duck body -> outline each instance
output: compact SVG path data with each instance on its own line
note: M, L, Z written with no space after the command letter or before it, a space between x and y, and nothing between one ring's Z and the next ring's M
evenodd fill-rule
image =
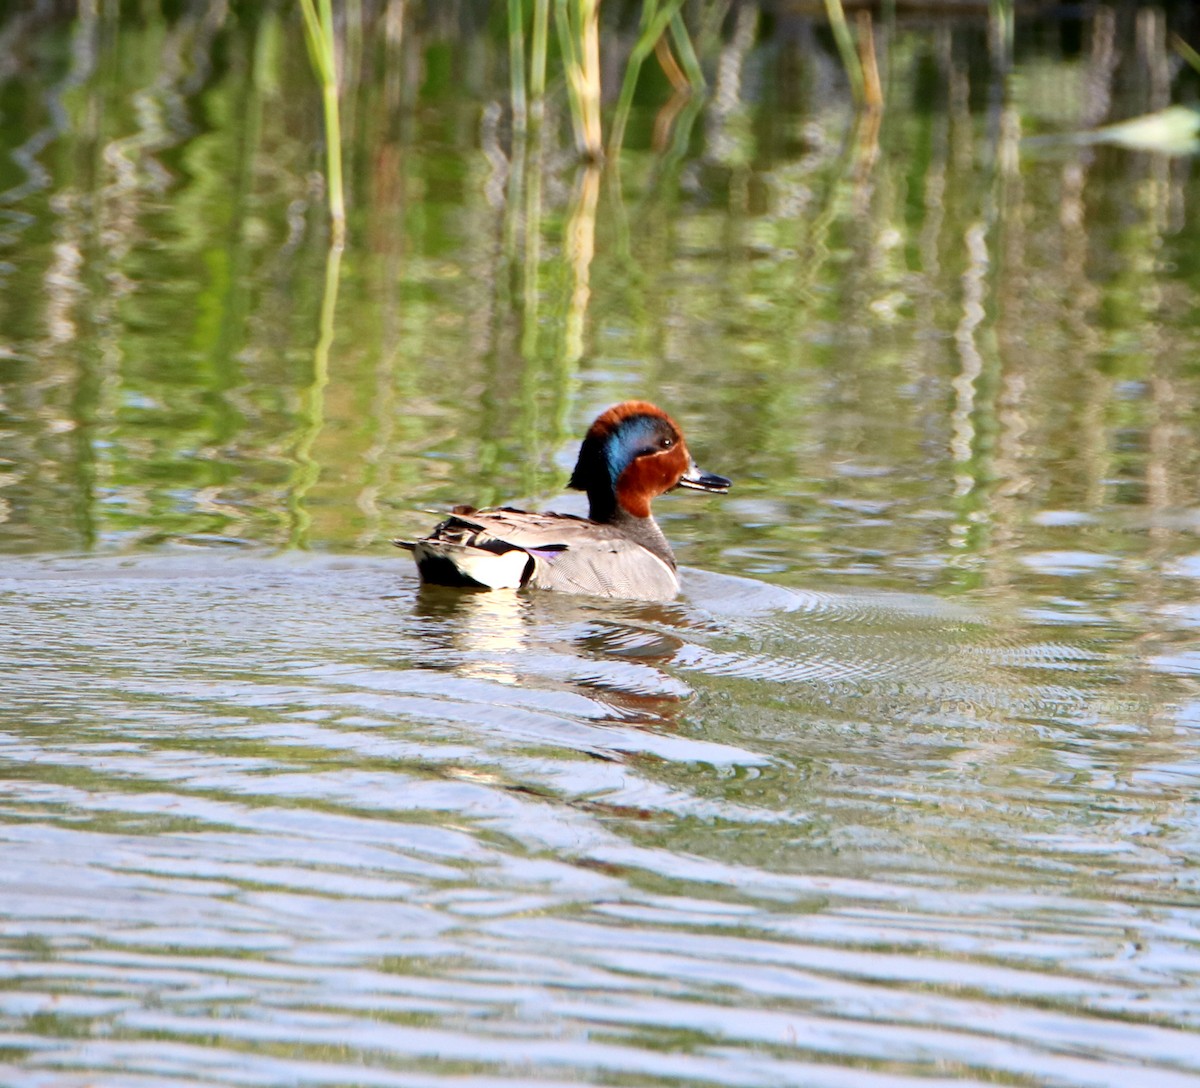
M720 493L729 490L730 480L698 470L674 421L664 411L642 400L621 403L598 417L585 436L569 486L588 492L589 517L525 511L509 507L482 510L460 505L424 539L393 542L413 552L422 580L432 584L495 589L535 588L634 600L669 600L679 592L674 554L649 510L652 499L679 486Z

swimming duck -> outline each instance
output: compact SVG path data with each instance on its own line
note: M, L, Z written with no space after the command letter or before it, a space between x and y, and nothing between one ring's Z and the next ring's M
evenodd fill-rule
M484 510L460 505L427 536L415 541L395 540L395 545L412 551L421 577L426 583L493 589L530 587L616 598L659 601L673 598L680 588L672 549L651 514L651 500L677 486L724 494L732 484L727 478L700 471L690 455L678 425L663 410L645 401L626 401L600 414L585 435L569 487L588 493L589 518L551 512L537 513L506 507Z

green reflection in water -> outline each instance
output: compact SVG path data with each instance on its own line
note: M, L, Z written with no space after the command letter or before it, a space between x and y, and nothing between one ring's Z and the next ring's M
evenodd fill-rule
M109 5L70 21L32 20L13 34L27 77L2 84L5 200L2 386L5 470L0 545L11 551L126 548L177 540L372 550L427 523L422 507L550 497L561 488L580 430L597 407L633 395L660 399L683 419L703 460L738 479L729 503L662 504L686 562L784 579L817 571L965 588L1013 579L1012 546L1056 546L1044 510L1106 516L1088 533L1137 552L1146 518L1183 517L1196 486L1193 182L1185 160L1109 148L1022 143L1030 133L1070 132L1161 108L1193 78L1164 68L1165 23L1142 17L1140 55L1117 54L1128 15L1104 6L1076 22L1017 22L1002 57L989 52L985 25L896 26L876 34L887 94L883 118L855 120L831 43L743 8L727 23L689 27L709 92L678 104L659 65L647 59L632 97L623 150L602 172L576 168L562 87L550 88L543 120L511 132L504 26L428 21L386 7L357 9L346 42L343 95L351 234L330 319L318 112L297 20L273 11L120 18ZM1166 556L1191 545L1161 529L1154 545Z

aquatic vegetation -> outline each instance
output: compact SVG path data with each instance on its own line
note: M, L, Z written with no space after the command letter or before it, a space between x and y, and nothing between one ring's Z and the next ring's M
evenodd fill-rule
M336 65L336 33L331 0L299 0L304 19L305 37L313 67L321 86L326 138L327 181L332 233L332 244L339 247L344 244L345 230L345 204L342 173L342 147L338 81ZM320 4L319 14L314 4Z

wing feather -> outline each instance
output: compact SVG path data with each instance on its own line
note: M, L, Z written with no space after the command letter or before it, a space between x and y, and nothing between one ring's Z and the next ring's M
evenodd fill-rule
M539 588L639 600L663 600L673 598L680 588L674 570L651 551L630 539L619 528L566 514L529 512L506 507L482 511L459 507L427 537L416 542L395 541L396 545L412 549L425 578L442 580L446 562L478 584L504 589L526 584Z

